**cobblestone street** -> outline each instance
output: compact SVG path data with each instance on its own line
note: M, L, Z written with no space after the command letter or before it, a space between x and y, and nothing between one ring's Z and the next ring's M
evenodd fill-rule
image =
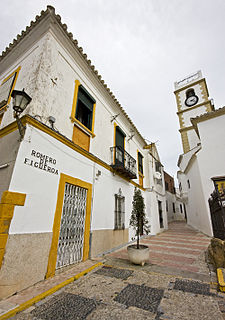
M209 243L209 238L189 228L183 223L172 223L168 231L156 236L146 238L141 242L150 245L150 255L149 262L143 267L131 265L127 259L125 248L106 255L104 261L105 265L96 268L78 280L71 283L11 318L15 320L29 320L96 319L149 319L160 320L171 319L176 320L180 319L202 320L225 320L225 295L216 291L215 283L215 275L209 271L205 258L205 251Z

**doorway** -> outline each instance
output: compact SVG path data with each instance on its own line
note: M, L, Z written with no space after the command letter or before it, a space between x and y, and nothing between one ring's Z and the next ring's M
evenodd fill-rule
M60 231L58 244L57 257L56 269L75 263L82 261L83 255L84 236L85 226L86 211L87 189L74 185L67 183L65 185L64 200L61 219Z
M159 216L160 228L164 228L163 218L162 209L162 201L159 201L158 199L158 208Z
M58 190L58 194L53 227L53 233L51 246L49 254L48 264L46 278L54 276L56 269L74 263L87 260L89 253L90 222L92 191L92 186L91 184L76 178L61 173Z

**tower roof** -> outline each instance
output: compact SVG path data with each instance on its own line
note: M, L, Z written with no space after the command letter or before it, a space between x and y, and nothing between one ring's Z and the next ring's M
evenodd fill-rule
M175 88L175 90L177 90L183 87L187 87L186 86L199 80L202 79L202 74L201 70L198 71L180 80L175 82L174 84Z

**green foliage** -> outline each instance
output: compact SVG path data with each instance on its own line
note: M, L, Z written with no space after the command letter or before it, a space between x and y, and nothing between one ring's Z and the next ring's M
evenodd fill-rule
M148 220L146 219L144 198L143 197L140 189L135 188L134 193L133 199L132 203L133 207L131 214L130 222L130 226L131 226L135 229L137 238L137 248L139 248L139 239L142 232L142 230L144 234L149 234L150 230L150 226L148 224Z

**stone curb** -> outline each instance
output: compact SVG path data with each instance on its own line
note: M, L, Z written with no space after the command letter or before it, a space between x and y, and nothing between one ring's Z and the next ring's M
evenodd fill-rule
M25 302L13 309L0 316L0 320L4 320L7 319L28 308L34 304L45 298L50 295L54 293L60 289L76 280L85 275L94 269L98 267L104 265L102 264L104 263L100 262L98 263L68 279L50 289Z
M217 275L219 284L219 288L221 292L225 292L225 284L224 277L225 269L221 268L218 268L217 271Z

